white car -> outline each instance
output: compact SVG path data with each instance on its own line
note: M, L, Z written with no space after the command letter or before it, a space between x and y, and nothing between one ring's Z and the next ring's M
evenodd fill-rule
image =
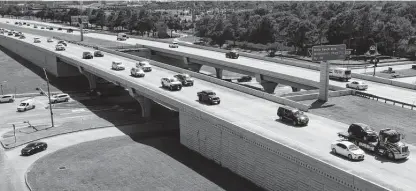
M333 154L337 154L342 155L349 158L351 160L364 160L364 151L362 150L356 145L351 142L343 140L342 141L338 141L331 144L331 149L333 153Z
M138 63L136 63L136 67L139 68L141 68L143 71L148 72L152 71L152 67L148 61L141 61Z
M41 42L40 38L34 38L34 43L40 43Z
M351 88L359 90L364 90L368 89L368 85L363 82L359 81L353 81L351 82L346 84L346 88Z
M136 77L143 77L145 76L145 72L140 68L133 67L132 69L131 67L131 76Z
M112 69L115 70L124 70L125 68L125 67L122 63L121 61L113 61L112 64Z
M47 41L48 42L53 42L53 39L52 38L48 38Z
M9 102L9 103L14 102L15 98L14 95L4 95L0 96L0 103Z
M169 47L172 48L178 48L178 42L174 42L171 44L169 44Z
M61 51L65 50L65 46L61 44L57 44L55 48L56 48L57 51Z
M30 100L25 100L21 102L17 108L17 111L26 111L32 109L36 108L35 107L35 105L33 101L34 100L28 99Z
M67 94L56 94L58 95L53 95L51 98L51 103L66 102L68 102L70 98L71 97Z
M173 90L178 90L178 91L182 89L182 84L178 79L174 78L163 78L162 77L161 82L163 88L167 88L172 91Z

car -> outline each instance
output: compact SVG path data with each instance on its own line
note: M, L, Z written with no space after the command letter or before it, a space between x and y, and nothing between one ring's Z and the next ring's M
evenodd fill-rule
M23 33L15 33L16 34L13 36L18 37Z
M3 95L1 96L0 97L0 103L2 103L6 102L10 103L15 101L15 96L13 95Z
M225 54L226 58L238 59L239 55L238 51L234 49L232 49L232 50L228 52Z
M23 25L26 25L26 22L23 22Z
M34 39L34 43L40 43L41 42L40 38L36 37Z
M220 99L216 94L216 93L211 90L202 90L204 91L197 92L198 101L200 102L207 103L211 105L216 104L220 104Z
M73 33L73 29L67 29L67 33Z
M15 22L15 25L18 25L18 22Z
M145 72L140 68L135 67L131 68L131 76L136 77L143 77L145 76Z
M45 29L46 28L42 26L41 29Z
M26 111L32 109L36 108L35 107L34 101L30 99L26 100L25 100L20 103L17 108L17 111L22 112L22 111Z
M87 52L83 52L82 58L85 59L93 59L93 56L91 52L85 51Z
M67 94L59 94L51 96L51 103L66 102L68 102L70 100L70 96Z
M23 35L22 35L18 38L20 39L24 39L27 38Z
M9 23L9 21L6 21L6 23Z
M179 80L182 84L184 86L193 86L194 82L194 81L190 76L189 74L182 73L180 74L174 75L175 78Z
M64 40L60 40L59 39L58 44L63 44L61 45L67 46L67 42Z
M53 42L53 39L52 38L48 38L47 40L48 44L49 42Z
M104 55L102 51L98 50L96 51L94 51L94 57L103 57Z
M27 22L27 26L30 26L29 22L28 24Z
M331 150L333 154L336 154L344 156L351 160L364 160L364 151L358 147L358 146L351 142L343 140L339 140L341 141L337 141L331 144Z
M13 34L14 33L10 31L9 33L8 31L8 36L12 36Z
M182 83L175 78L168 78L166 77L161 79L161 83L163 88L167 88L172 91L174 90L178 90L178 91L182 89Z
M33 28L38 28L37 24L36 26L35 24Z
M86 34L90 33L89 32L89 30L87 29L83 29L83 33Z
M350 125L348 129L348 134L357 138L362 139L366 141L375 142L377 141L377 132L371 127L365 124L361 123L354 123Z
M368 85L361 81L351 81L351 82L346 84L346 88L351 88L359 90L364 90L368 89Z
M112 64L112 69L115 70L124 70L125 68L125 67L122 63L121 61L113 61Z
M59 31L60 31L63 29L61 28L56 29Z
M141 61L138 63L136 63L136 67L138 68L142 68L144 70L142 71L148 72L152 71L152 68L149 62L147 61Z
M308 116L303 113L305 112L303 112L298 109L287 106L280 106L277 111L277 115L281 121L291 121L295 126L298 125L302 125L307 126L309 122L309 120Z
M21 150L21 155L23 156L27 156L43 151L47 149L47 143L43 142L34 142L29 144Z
M53 27L50 27L49 30L53 30Z
M178 42L174 41L174 42L171 43L173 44L169 44L169 47L172 48L178 48Z
M64 51L65 50L65 46L61 44L57 44L55 47L56 50L59 51Z

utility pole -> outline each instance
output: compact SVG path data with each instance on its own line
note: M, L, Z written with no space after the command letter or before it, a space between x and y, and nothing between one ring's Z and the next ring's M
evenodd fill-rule
M83 29L82 14L82 8L83 2L84 1L80 0L80 15L79 19L80 29L80 33L81 37L80 41L83 41Z
M50 95L51 97L50 93L49 82L49 80L47 76L46 70L47 69L43 68L47 82L48 93L49 105L51 119L52 127L54 127L53 113L52 109L52 105Z

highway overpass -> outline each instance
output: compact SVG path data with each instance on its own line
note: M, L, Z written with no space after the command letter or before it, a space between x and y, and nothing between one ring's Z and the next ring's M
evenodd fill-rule
M168 43L139 39L131 38L126 41L120 41L124 43L131 45L139 44L144 46L161 54L169 54L173 57L180 58L184 61L190 59L192 64L193 59L207 59L212 60L207 65L211 64L213 66L219 67L218 65L225 67L231 66L236 69L234 71L238 72L237 69L240 69L240 73L247 74L253 74L260 70L265 71L262 76L260 72L255 75L267 92L271 92L277 83L281 83L291 85L296 91L296 83L290 84L288 83L297 81L292 79L302 79L307 80L310 86L316 87L319 77L319 71L311 69L303 68L262 60L241 56L239 59L235 60L225 58L224 53L210 50L199 49L193 47L181 46L177 49L172 49L168 47ZM413 104L416 99L416 91L409 89L366 80L352 79L365 82L370 86L366 92L375 95L388 98L410 104ZM113 35L95 33L84 34L89 37L116 41L116 37ZM333 87L341 88L345 87L346 82L331 81L330 84ZM40 23L44 25L50 25L56 27L61 25L29 21L35 23ZM311 64L301 61L295 61L299 64ZM285 81L284 76L291 77L291 80ZM15 21L11 19L0 19L4 24L6 20ZM58 34L66 31L59 31L53 30ZM73 35L79 35L79 32L74 31ZM276 77L277 74L284 77ZM298 83L297 85L301 84L306 85L303 83ZM308 89L308 87L304 87L303 88Z
M7 36L0 35L0 45L31 61L38 66L45 67L50 71L67 75L74 75L78 72L100 77L116 83L124 87L141 103L143 112L150 116L152 102L158 102L173 108L179 112L180 126L180 138L182 144L261 186L269 190L383 190L387 188L393 190L412 190L416 189L416 183L412 175L416 172L416 161L412 152L409 160L403 163L381 162L375 158L369 157L360 162L351 162L330 153L330 144L338 138L336 133L347 129L348 125L314 115L309 113L310 121L308 127L298 128L277 121L276 110L280 105L270 101L253 96L205 80L195 79L195 87L186 87L178 92L171 92L160 87L160 78L172 76L178 72L154 66L154 70L142 78L134 78L130 76L129 68L134 66L135 60L130 59L107 53L103 58L96 58L89 60L80 59L83 51L94 51L90 48L69 44L66 51L55 51L55 43L47 43L45 38L41 36L41 43L33 43L34 35L26 34L27 38L22 40ZM196 93L204 89L210 89L217 92L222 101L220 105L210 106L202 104L197 101ZM111 70L111 60L121 60L128 68L124 71L117 71ZM59 69L65 65L66 70ZM413 151L414 146L408 146Z

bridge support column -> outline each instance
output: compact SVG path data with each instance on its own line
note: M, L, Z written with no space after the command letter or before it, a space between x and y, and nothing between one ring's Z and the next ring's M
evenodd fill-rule
M262 75L258 74L256 74L256 81L260 83L263 88L265 92L273 94L277 85L279 84L275 82L266 81L264 80L263 79Z
M202 66L201 64L192 63L190 62L188 57L183 57L185 67L184 68L188 69L195 72L199 72Z
M78 67L79 70L81 74L82 74L88 79L90 90L96 89L97 87L97 82L96 84L97 77L93 74L90 73L86 71L81 67Z
M129 88L129 94L140 103L142 115L143 118L150 119L151 115L151 111L153 102L152 100L137 93L135 89L133 88Z
M293 86L291 87L293 92L299 92L300 90L300 88L294 87Z
M329 80L329 63L325 61L324 61L320 63L320 82L319 95L318 100L324 102L328 101Z
M215 68L216 73L216 77L220 79L222 79L223 75L223 69L219 68Z

